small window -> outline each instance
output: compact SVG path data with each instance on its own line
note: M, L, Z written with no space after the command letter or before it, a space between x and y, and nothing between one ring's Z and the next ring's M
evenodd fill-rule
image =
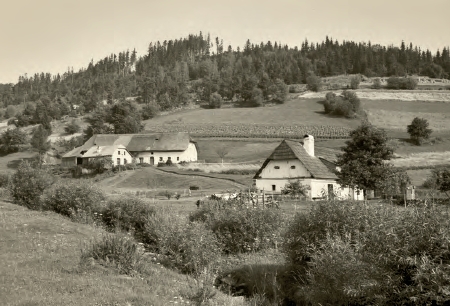
M124 165L127 164L127 159L124 159Z
M296 168L296 166L292 166L289 168L294 169Z
M159 161L163 161L163 157L159 157Z
M276 185L272 185L272 191L276 191Z
M153 155L153 152L151 152L151 155Z
M179 159L181 158L177 157L177 161L181 160Z
M171 157L168 157L168 160L171 160Z
M139 157L139 163L144 163L144 158L143 157Z
M120 165L120 158L117 158L117 165Z
M280 169L280 167L278 166L274 166L274 169Z
M120 149L118 152L118 155L121 155Z

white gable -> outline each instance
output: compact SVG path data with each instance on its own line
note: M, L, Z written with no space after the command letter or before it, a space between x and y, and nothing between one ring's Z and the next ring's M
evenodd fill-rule
M279 178L277 179L286 178L300 178L311 177L311 175L308 171L300 161L296 159L292 159L290 160L272 160L268 162L268 163L262 171L260 175L261 179L272 178Z

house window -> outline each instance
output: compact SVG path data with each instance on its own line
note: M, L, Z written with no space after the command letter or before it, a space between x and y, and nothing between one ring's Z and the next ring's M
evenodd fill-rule
M124 165L127 164L127 159L124 159Z
M292 166L289 168L294 169L296 168L296 166Z
M168 160L171 160L171 157L168 157Z
M276 185L272 185L272 191L276 191Z
M120 158L117 158L117 165L120 165Z
M177 157L177 161L181 160L179 159L181 158Z
M144 163L144 158L143 157L139 157L139 163Z
M153 155L153 152L151 152L151 155Z
M118 153L119 156L121 154L119 150Z
M274 166L274 169L280 169L280 167L278 166Z
M163 161L163 157L159 157L159 161Z

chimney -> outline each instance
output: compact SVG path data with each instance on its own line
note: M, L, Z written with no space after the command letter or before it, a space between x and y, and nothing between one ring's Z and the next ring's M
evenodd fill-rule
M315 156L314 151L314 137L311 135L305 135L303 141L303 147L304 147L306 151L309 155L314 157Z

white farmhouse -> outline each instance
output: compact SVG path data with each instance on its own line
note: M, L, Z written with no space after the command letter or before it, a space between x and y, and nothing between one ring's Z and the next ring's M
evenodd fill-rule
M102 134L94 135L82 145L65 154L62 159L62 165L65 167L72 167L86 164L83 160L87 158L91 151L98 147L105 148L107 147L111 149L117 146L123 146L129 154L127 162L145 163L153 165L160 163L164 163L170 160L174 163L197 161L197 150L196 143L190 138L188 133L159 133L155 134ZM116 156L111 156L115 165L118 161Z
M314 137L310 135L304 135L303 143L290 140L283 140L281 143L266 160L254 177L257 190L275 193L281 193L282 189L290 182L299 180L302 185L308 186L308 198L312 200L326 197L335 196L341 199L348 199L363 200L363 192L340 186L337 182L336 170L338 171L334 162L321 157L315 156L314 143Z

